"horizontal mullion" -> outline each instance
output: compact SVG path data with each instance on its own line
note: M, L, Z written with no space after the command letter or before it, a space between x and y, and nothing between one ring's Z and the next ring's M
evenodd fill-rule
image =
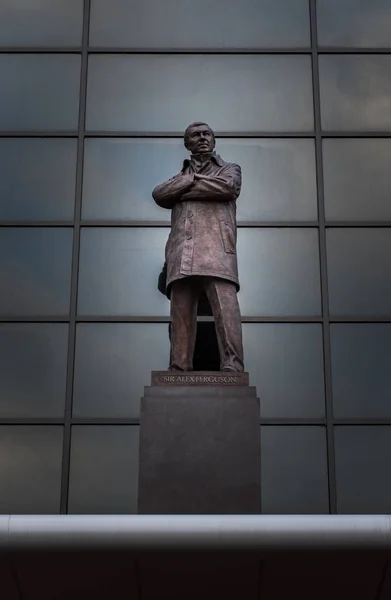
M44 316L40 315L9 315L11 316L4 315L0 315L0 323L69 323L71 319L69 315L48 315Z
M71 420L71 425L82 425L86 426L103 425L116 425L120 426L129 425L140 425L140 417L92 417L73 417ZM300 417L292 418L288 417L284 418L260 417L259 421L260 425L271 426L277 426L281 425L288 426L326 426L327 422L325 418L308 418ZM47 418L41 417L35 418L22 417L18 418L0 418L0 426L9 425L22 425L26 426L33 425L41 426L45 425L60 426L64 426L64 419L58 418ZM391 426L391 418L360 418L358 419L350 418L344 419L333 419L332 426Z
M243 323L322 323L325 319L332 323L391 323L391 314L388 316L365 315L363 316L349 316L348 315L323 317L310 315L292 316L249 316L243 315L241 319ZM103 322L112 323L168 323L172 320L170 316L151 316L129 315L76 315L75 320L81 323L99 323ZM0 323L68 323L72 320L69 316L59 315L49 315L45 316L39 315L0 315ZM197 320L201 322L214 322L213 316L198 316Z
M84 138L130 138L134 139L155 138L166 138L183 139L183 132L163 131L143 131L145 132L126 130L87 130L84 134ZM242 139L251 139L256 138L269 139L300 138L314 139L316 135L316 131L245 131L241 132L235 131L216 132L216 139L233 138ZM51 138L55 137L62 138L78 138L78 133L76 130L66 131L61 130L57 131L35 130L20 131L2 130L0 133L0 138ZM323 138L391 138L391 130L385 131L374 130L340 131L327 131L323 130L318 134Z
M98 323L102 322L113 323L122 323L120 322L129 323L169 323L171 320L169 316L135 316L123 315L113 316L91 315L76 315L76 322L83 323Z
M317 50L318 54L391 54L391 47L380 47L382 48L374 47L349 47L337 46L333 47L325 46L319 46L318 44Z
M203 48L140 48L128 46L116 47L106 46L88 46L87 49L88 54L169 54L196 54L207 55L211 54L215 55L236 54L252 55L263 54L270 55L281 54L285 55L296 54L311 54L312 50L310 46L296 47L269 47L247 48L223 48L219 47ZM0 54L75 54L82 53L83 49L81 45L79 46L0 46ZM336 46L318 46L316 50L318 54L391 54L391 47L358 47Z
M75 317L77 322L111 322L115 323L119 322L152 323L168 323L172 320L170 316L132 316L126 315L110 316L92 315L80 315ZM288 323L292 322L297 323L322 323L322 316L284 316L280 317L272 316L262 316L256 317L243 315L240 320L244 323L254 323L263 322L267 323L271 322L282 323ZM198 316L197 320L201 322L213 322L214 318L211 316Z
M236 54L251 55L255 55L264 54L268 55L283 54L311 54L311 47L276 47L240 48L220 48L216 47L206 48L147 48L121 47L89 46L87 50L89 54L131 54L166 55L177 54L190 55L194 54L201 55L207 55L211 54L216 55Z
M329 316L329 322L332 323L387 323L391 322L391 312L389 316L376 316L372 315L364 316L348 316L344 315L340 316Z
M29 228L38 227L73 227L75 222L70 220L64 221L58 220L50 221L36 220L38 221L30 220L0 221L0 227L25 227Z
M353 426L351 425L360 426L368 426L372 425L378 426L387 425L391 425L391 418L382 418L348 418L340 419L334 418L333 425L338 426Z
M315 425L326 426L327 422L326 418L286 418L260 417L260 425L299 425L308 426ZM262 394L260 391L261 397L261 403L262 401ZM251 372L250 375L251 378Z
M320 323L324 320L321 315L317 316L282 316L278 317L274 316L262 316L258 317L250 316L242 316L241 320L244 323L308 323Z
M156 221L106 220L85 220L80 222L81 227L99 227L106 228L110 227L114 228L129 227L149 227L153 228L158 227L171 227L170 221ZM293 221L287 222L281 221L237 221L238 228L277 228L312 227L316 228L319 226L317 221ZM0 221L0 227L74 227L74 221L26 221Z
M140 418L97 418L90 417L92 418L72 418L72 425L140 425ZM264 418L260 417L259 422L260 425L326 425L326 420L321 418L320 419L312 418Z
M171 225L170 220L162 221L143 221L121 220L112 220L108 219L102 220L89 220L81 220L80 224L82 228L83 227L112 227L116 228L127 227L170 227ZM151 197L151 204L152 202L152 194Z
M163 323L169 323L171 319L170 315L164 316L117 315L113 316L107 315L76 315L75 320L80 323ZM243 323L267 323L271 322L280 323L321 323L323 320L322 316L247 316L243 315L241 319ZM49 316L45 317L33 315L23 316L14 315L10 316L0 316L0 322L9 323L42 322L47 323L66 322L70 322L70 317L58 316ZM214 322L213 316L198 316L197 320L201 322Z
M21 131L0 131L0 138L55 138L53 137L62 138L77 138L78 134L77 130L69 131Z
M145 221L121 220L91 220L89 219L80 221L80 227L108 228L143 227L143 228L170 227L171 225L170 221ZM239 221L237 223L238 228L319 228L319 221ZM50 221L38 220L28 220L0 221L0 227L24 227L28 228L39 227L73 227L76 222L57 220ZM345 220L343 221L327 221L325 224L326 228L391 228L391 220L379 221L363 221Z
M349 221L343 220L345 221L326 221L325 226L327 228L391 228L391 220L379 221L355 221L353 220Z
M177 138L183 140L184 131L149 131L115 130L86 130L85 137L97 137L140 138ZM305 138L314 138L316 134L312 131L226 131L221 132L215 132L216 139L223 138Z
M70 47L62 46L2 46L0 49L0 54L43 54L81 54L82 50L82 46L68 46Z
M111 220L104 219L106 220L81 220L81 227L159 227L170 227L171 225L170 221L151 221ZM245 228L254 227L264 228L273 227L281 228L294 227L318 227L318 221L238 221L237 224L239 228L241 227Z
M264 228L293 228L297 227L302 228L315 228L319 227L319 221L237 221L237 227L249 228L253 227Z
M126 417L109 418L99 417L100 418L88 417L80 418L73 417L71 420L71 425L85 425L89 426L98 425L140 425L140 417L132 417L134 418ZM148 380L145 385L149 385Z
M35 418L23 417L18 418L15 417L11 418L0 418L0 425L60 425L64 425L64 418L40 417Z
M391 138L391 130L386 131L372 130L361 130L353 131L349 130L339 131L329 131L321 130L320 134L322 138L385 138Z

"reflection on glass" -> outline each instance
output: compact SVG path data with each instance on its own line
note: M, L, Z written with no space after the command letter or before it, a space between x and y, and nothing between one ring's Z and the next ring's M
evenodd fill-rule
M90 45L158 49L203 49L212 48L225 49L271 47L308 46L310 42L309 29L309 14L307 0L243 0L239 3L235 0L199 0L195 11L192 0L145 0L141 3L130 3L126 0L111 0L109 4L104 0L94 0L91 7Z
M4 227L0 229L0 314L7 315L60 315L67 314L69 310L72 247L73 232L72 228L26 228Z
M324 177L326 220L391 220L391 215L390 191L391 187L391 139L323 139L323 148Z
M144 386L149 384L151 370L165 370L169 362L169 346L168 323L97 323L93 324L79 324L77 328L73 409L73 417L139 417L140 399L143 394Z
M89 228L82 230L79 277L79 314L109 315L169 316L169 304L157 288L157 281L164 259L164 249L170 228ZM243 315L251 316L312 315L320 314L320 292L317 229L256 229L246 228L238 230L238 255L241 286L239 297Z
M237 204L238 208L237 217L239 221L286 221L305 220L312 221L317 219L317 198L314 145L313 140L287 139L262 139L218 139L216 149L226 161L239 163L242 169L242 188L240 197Z
M257 324L243 323L243 339L246 371L250 373L250 384L256 386L261 396L261 416L267 418L323 418L325 414L322 336L321 325L268 323Z
M223 131L247 132L262 131L311 131L313 126L311 65L309 56L281 55L153 55L147 54L115 55L93 55L89 57L86 127L90 130L126 130L138 132L181 132L199 115L211 125L216 132Z
M157 289L157 281L164 259L164 249L170 228L89 228L82 230L79 277L79 313L101 315L169 316L169 304ZM317 229L257 229L245 228L238 231L238 252L240 281L242 287L239 297L243 315L251 316L310 315L320 314L319 267Z
M68 510L69 513L83 514L120 514L137 513L138 485L138 460L139 428L135 426L106 426L73 426L72 431Z
M0 3L0 46L75 46L81 44L81 39L83 15L83 0L55 0L55 2L48 0L6 0Z
M170 212L158 207L152 199L151 192L156 185L179 172L188 153L184 147L182 139L106 139L88 138L85 147L83 205L83 219L170 220ZM317 220L317 202L314 145L312 140L244 139L229 139L219 138L216 144L216 151L225 160L240 164L242 171L242 189L238 204L237 220Z
M73 219L75 190L76 166L76 139L20 138L2 138L0 142L0 219L9 220L40 220Z
M389 75L391 68L391 56L387 55L319 55L321 103L321 113L322 129L327 130L374 130L391 130L391 79Z
M83 219L117 219L170 221L171 212L158 207L152 198L152 190L158 184L168 179L181 170L184 159L188 157L188 153L184 147L182 139L100 139L90 138L86 140L84 162L82 215Z
M318 234L316 229L298 228L268 229L244 228L238 230L238 258L241 289L238 296L243 316L300 316L321 314L319 268Z
M64 411L67 359L68 325L64 324L28 323L2 323L0 327L0 414L3 418L24 417L61 417Z
M391 347L391 324L379 323L363 324L331 324L331 343L332 375L334 414L335 418L391 418L391 371L390 367Z
M330 311L331 315L361 315L390 316L391 312L391 229L384 228L348 229L327 229L327 253Z
M328 483L325 427L295 426L262 426L261 431L261 490L262 498L261 507L262 513L277 514L319 514L328 513Z
M2 84L2 93L0 99L0 130L7 131L57 130L62 131L76 130L78 122L80 66L80 56L68 54L0 54L0 77Z
M391 427L385 426L338 426L334 428L335 446L336 473L337 495L337 507L339 513L356 514L388 514L391 501L391 480L388 475L389 469L389 459L391 455Z
M0 430L0 514L54 514L60 511L60 497L63 432L63 428L59 426L51 426L1 425Z
M78 308L79 314L114 315L169 316L169 301L157 290L157 283L164 261L164 251L170 228L84 228L81 233Z
M391 47L391 5L389 0L317 0L318 41L321 46L369 47Z

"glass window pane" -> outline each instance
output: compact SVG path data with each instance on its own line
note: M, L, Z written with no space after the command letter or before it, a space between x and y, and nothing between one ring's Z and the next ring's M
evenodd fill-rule
M84 228L81 233L80 265L79 274L78 307L79 314L115 315L168 316L170 307L168 299L158 291L157 284L159 275L164 262L164 251L170 228Z
M337 504L338 512L352 514L388 514L391 502L391 479L388 474L391 455L391 426L339 426L334 429L335 443L336 477L337 491Z
M319 59L321 102L321 121L323 130L374 130L391 130L391 79L389 75L391 68L391 55L320 55Z
M361 315L390 316L391 312L391 229L384 228L342 229L328 229L326 233L327 245L328 280L330 305L330 314L335 315Z
M256 386L261 400L261 416L265 418L323 418L325 414L323 361L322 330L320 325L285 324L265 323L243 323L243 339L246 371L250 372L250 384Z
M0 4L0 46L75 46L81 44L83 13L83 0L3 0Z
M0 130L7 131L28 131L35 130L44 131L57 130L61 131L76 130L78 123L79 93L80 65L80 56L76 55L24 54L0 54L0 77L2 84L2 94L0 98Z
M283 316L316 315L321 314L319 270L318 236L317 229L287 228L280 229L268 228L240 228L238 232L238 258L241 289L238 296L243 316Z
M140 399L143 395L145 386L150 385L151 370L164 370L168 367L170 346L168 330L168 323L96 323L92 324L79 324L77 328L73 409L73 417L139 417Z
M137 513L138 489L138 462L139 428L135 426L73 426L72 432L68 512L79 514L120 514Z
M295 426L262 426L261 431L261 477L262 513L277 514L321 514L329 512L328 503L328 483L325 427Z
M76 171L76 153L77 143L76 139L22 138L2 138L0 142L0 219L9 220L69 220L73 219L74 209Z
M317 0L318 41L320 45L327 46L372 47L391 47L391 5L389 0L342 0Z
M235 0L199 0L196 11L192 0L143 0L143 2L130 2L126 0L94 0L91 7L90 45L158 49L162 48L195 49L226 49L270 47L308 46L310 42L309 31L309 13L307 0L244 0L239 3Z
M289 55L172 55L92 55L89 59L86 127L90 130L126 130L138 132L183 132L187 126L201 115L215 131L251 132L258 131L309 131L313 129L311 66L309 57Z
M58 513L60 509L60 493L62 460L63 428L58 426L14 426L1 426L0 428L0 513L7 514L49 514Z
M0 314L7 315L40 315L67 314L69 310L73 228L28 228L2 227L0 231Z
M164 250L169 228L90 228L82 230L79 278L79 314L114 315L164 316L169 314L169 303L157 289L157 281L164 259ZM238 254L240 279L242 288L239 297L243 315L251 316L310 315L320 314L319 268L317 231L309 229L255 229L245 228L238 231Z
M152 191L156 185L166 180L181 170L183 161L188 155L182 140L170 139L105 139L87 138L85 145L83 183L82 218L87 219L111 219L163 221L170 223L170 211L158 207L152 198Z
M242 188L240 197L237 204L238 208L237 217L238 221L274 221L317 220L317 195L315 161L315 150L313 140L285 139L219 139L216 148L225 160L238 163L242 169Z
M2 324L0 326L0 414L2 418L31 417L62 417L64 410L67 362L68 325L64 324L28 323L24 324L16 323Z
M391 204L390 200L391 178L391 139L323 139L323 155L326 220L391 220Z
M158 207L152 199L151 194L153 187L180 171L183 161L188 155L181 139L105 139L87 138L85 148L83 204L83 219L95 219L170 220L170 212ZM312 140L244 139L221 139L217 141L216 150L225 160L240 164L242 171L242 189L238 204L237 220L317 220L317 202L314 145Z
M331 349L334 414L335 418L391 418L391 371L390 367L391 347L391 324L382 323L373 324L331 324Z

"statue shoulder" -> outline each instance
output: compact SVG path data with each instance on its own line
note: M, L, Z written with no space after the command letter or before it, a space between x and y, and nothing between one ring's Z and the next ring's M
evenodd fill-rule
M233 163L225 160L221 158L222 157L218 155L217 157L218 159L218 164L222 167L226 168L227 169L241 170L241 166L236 163Z

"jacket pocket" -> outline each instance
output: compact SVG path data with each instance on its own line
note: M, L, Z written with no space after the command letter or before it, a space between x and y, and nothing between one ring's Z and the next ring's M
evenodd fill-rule
M233 228L231 223L225 220L224 221L220 220L219 222L222 241L226 253L235 254L235 236Z

